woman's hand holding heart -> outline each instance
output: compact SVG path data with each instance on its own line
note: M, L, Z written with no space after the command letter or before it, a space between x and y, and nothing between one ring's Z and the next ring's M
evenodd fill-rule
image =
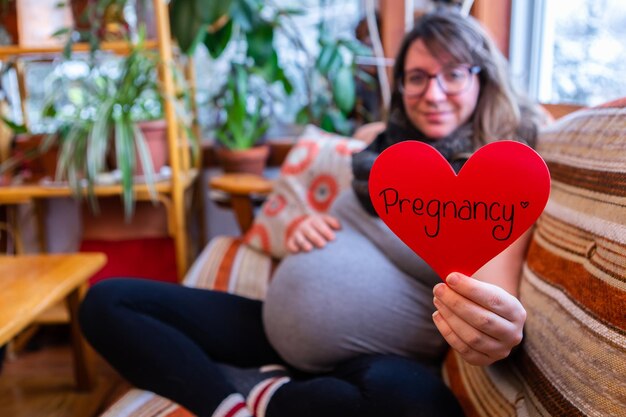
M454 349L470 364L484 366L509 356L512 348L521 342L523 335L523 328L526 317L526 311L518 299L499 286L457 273L451 273L445 283L437 284L434 288L434 303L437 310L433 315L434 322L440 332L449 344Z

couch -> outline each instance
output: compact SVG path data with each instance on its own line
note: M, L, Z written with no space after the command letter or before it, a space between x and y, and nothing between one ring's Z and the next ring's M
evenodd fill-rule
M537 222L523 269L520 297L528 313L523 343L508 358L488 367L467 365L451 350L442 369L444 378L459 400L467 416L626 416L626 98L597 107L582 109L558 119L540 133L537 150L546 160L552 176L551 196L544 212ZM244 237L221 236L213 239L194 263L183 285L211 288L262 298L273 269L283 254L281 244L299 218L311 210L324 211L336 194L349 184L349 153L364 146L351 140L327 137L309 130L288 156L272 193ZM191 414L177 405L152 393L134 389L125 395L104 413L106 417L135 416L187 416ZM340 140L329 158L328 153L329 140ZM323 145L315 146L307 135L322 137ZM335 171L335 180L328 180L329 168Z

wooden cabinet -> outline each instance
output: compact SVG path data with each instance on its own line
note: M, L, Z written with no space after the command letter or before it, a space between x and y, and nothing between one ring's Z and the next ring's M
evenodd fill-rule
M197 160L195 166L190 157L190 141L180 134L173 98L176 94L172 70L174 56L170 31L168 9L166 0L153 0L154 20L156 24L157 39L149 40L145 46L158 50L160 57L160 73L168 138L169 160L172 174L170 178L157 184L158 199L166 207L168 215L168 227L175 243L178 277L181 281L192 260L188 229L188 215L193 209L199 218L198 223L201 229L199 247L203 244L204 217L202 200L199 196L201 162ZM50 187L39 184L0 187L0 204L9 203L18 199L42 200L51 198L72 196L72 191L66 187ZM12 46L0 46L0 60L16 57L40 55L57 55L62 53L63 46ZM119 195L123 191L120 185L96 186L95 194L99 196ZM126 42L101 43L101 49L123 54L129 50ZM138 200L150 198L145 185L135 185L135 195ZM90 46L86 44L75 44L74 51L87 51ZM192 71L188 69L187 74L193 88ZM18 80L24 76L18 64ZM21 97L26 97L25 88L20 88ZM187 61L187 67L192 68L192 63Z

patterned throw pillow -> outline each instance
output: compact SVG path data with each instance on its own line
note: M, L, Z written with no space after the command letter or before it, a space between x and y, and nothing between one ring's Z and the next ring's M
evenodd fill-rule
M469 366L453 352L448 358L444 370L450 386L460 400L468 417L477 416L626 416L626 98L606 105L582 110L561 118L541 133L537 149L547 162L552 178L551 196L545 211L538 221L524 266L520 290L520 299L528 312L523 343L508 359L489 367Z
M281 259L287 254L286 241L298 223L311 213L324 213L328 211L337 196L350 185L352 177L351 164L351 155L365 147L365 142L329 133L309 124L305 129L295 146L291 149L281 168L280 174L274 185L274 189L262 206L251 228L244 237L244 241L254 248L269 254L276 259Z

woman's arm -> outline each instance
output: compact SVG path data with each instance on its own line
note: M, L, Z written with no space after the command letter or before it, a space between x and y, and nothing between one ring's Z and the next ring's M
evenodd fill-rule
M447 284L437 284L434 289L434 303L437 309L433 316L435 324L445 339L468 363L476 365L487 365L508 356L512 348L521 342L526 314L525 310L517 298L519 281L524 258L531 233L529 230L512 245L483 267L471 277L458 273L451 274L447 279Z

